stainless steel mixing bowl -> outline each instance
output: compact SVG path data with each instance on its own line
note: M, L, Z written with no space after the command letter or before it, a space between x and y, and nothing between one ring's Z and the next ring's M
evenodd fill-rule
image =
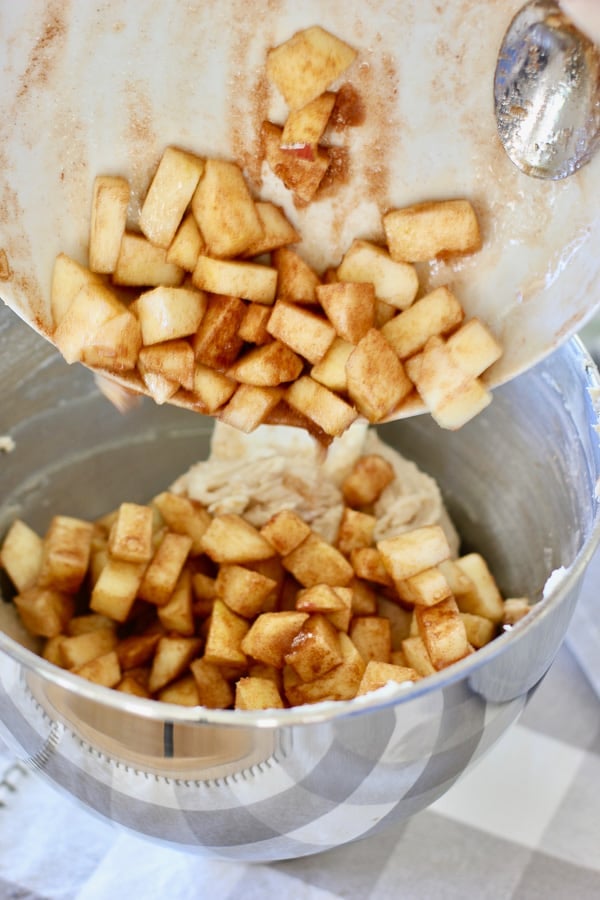
M596 370L581 345L573 340L529 373L497 391L490 409L457 433L443 433L425 416L382 427L382 436L438 479L466 546L478 548L490 561L504 594L540 596L552 570L565 569L527 619L471 657L407 690L398 688L351 702L259 713L182 708L126 696L86 682L45 662L4 634L0 636L0 712L4 736L31 767L99 813L137 833L220 858L266 861L308 855L369 835L428 806L469 769L517 717L549 667L567 629L583 572L599 540L597 484L600 462L595 395L599 385ZM0 434L10 434L16 445L12 453L0 456L0 536L16 514L43 533L53 512L95 517L125 499L142 502L164 487L189 464L207 454L211 422L181 410L147 404L123 418L95 389L91 375L81 367L68 368L48 345L5 310L0 310Z

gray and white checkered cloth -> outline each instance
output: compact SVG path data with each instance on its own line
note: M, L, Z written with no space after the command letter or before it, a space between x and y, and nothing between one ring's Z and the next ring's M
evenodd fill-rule
M211 861L142 840L99 820L14 762L4 744L0 747L0 824L0 898L15 900L117 900L134 897L186 900L207 896L214 900L261 900L272 895L305 900L355 900L397 898L404 900L505 900L563 900L567 897L588 900L600 898L600 701L568 646L560 652L550 672L519 720L475 769L425 812L374 837L324 854L294 861L255 865ZM570 632L571 647L578 636Z

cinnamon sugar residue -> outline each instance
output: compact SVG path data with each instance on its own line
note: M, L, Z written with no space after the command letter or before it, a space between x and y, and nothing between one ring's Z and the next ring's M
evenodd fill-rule
M4 281L8 281L12 277L12 273L9 262L8 257L4 249L0 249L0 280Z
M317 194L318 200L322 198L336 192L341 185L348 183L352 171L351 160L351 156L348 148L344 146L332 146L327 148L330 161L329 166L325 173Z
M341 85L336 94L336 98L329 122L329 127L335 131L340 131L347 127L354 127L363 124L366 113L364 103L360 95L354 86L350 83L346 83Z
M21 79L21 85L17 94L17 100L21 101L33 87L47 84L52 71L60 57L62 45L67 32L66 21L69 14L70 3L62 0L55 0L48 4L45 21L42 26L42 30L31 51L27 67Z

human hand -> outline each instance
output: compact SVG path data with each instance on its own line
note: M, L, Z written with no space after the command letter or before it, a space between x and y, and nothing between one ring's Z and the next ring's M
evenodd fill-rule
M581 32L585 34L593 41L600 45L600 0L560 0L560 5L563 10Z

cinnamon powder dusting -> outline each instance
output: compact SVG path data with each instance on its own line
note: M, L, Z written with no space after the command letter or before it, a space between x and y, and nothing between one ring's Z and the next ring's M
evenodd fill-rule
M46 85L56 63L59 59L63 40L67 32L66 24L70 3L56 0L48 4L45 21L40 34L31 51L27 67L21 79L20 87L17 96L17 101L22 101L32 88Z
M362 98L354 86L350 83L346 83L341 85L337 92L334 106L328 123L330 128L335 131L340 131L348 127L355 127L363 124L366 115L364 103Z
M11 279L12 273L9 262L8 257L4 249L0 249L0 281L7 281Z

